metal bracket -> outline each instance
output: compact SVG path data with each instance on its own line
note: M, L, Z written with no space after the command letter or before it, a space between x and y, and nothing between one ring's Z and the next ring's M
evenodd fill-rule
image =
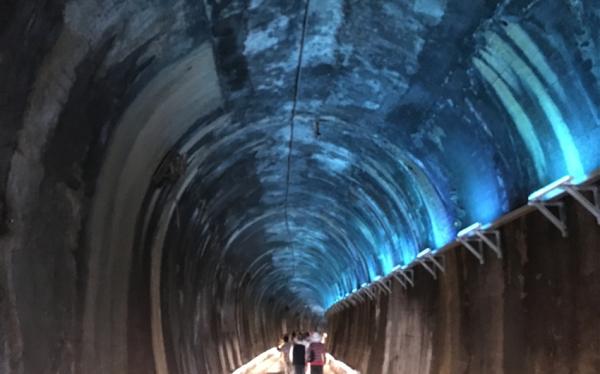
M379 298L381 294L385 293L385 290L380 287L379 284L373 284L372 286L372 290L375 294L377 298Z
M379 286L378 284L374 283L373 282L370 286L370 289L376 297L377 299L379 296L383 291Z
M438 269L443 273L445 272L445 268L440 261L436 259L431 250L428 248L418 254L416 261L430 273L434 279L437 279L436 269ZM445 261L443 256L441 262ZM430 263L433 265L431 267Z
M473 241L473 239L474 238L463 238L459 237L458 240L471 254L477 258L480 263L480 264L484 264L483 249L482 241L478 238L474 239L478 244L478 248L473 247L469 241Z
M414 287L414 271L411 269L403 269L399 267L398 268L398 269L393 271L391 275L396 280L406 289L408 288L408 285Z
M424 268L431 274L434 279L437 279L437 275L435 271L435 268L430 267L427 263L426 261L419 261L419 264Z
M401 286L405 289L407 289L407 281L403 278L396 272L394 272L393 274L392 272L392 277L401 284Z
M365 292L363 288L360 288L356 293L361 295L366 301L372 300L372 298L369 294ZM365 293L366 295L366 296L364 295Z
M385 282L385 279L381 279L374 282L374 284L378 286L380 290L388 294L391 294L392 292L392 291Z
M457 236L458 241L464 245L467 250L477 258L482 265L484 262L484 245L489 247L497 256L500 260L502 257L502 253L500 245L500 232L497 230L485 230L480 223L475 223L460 231ZM478 248L474 247L470 242L478 242Z
M366 286L362 288L362 292L363 290L368 296L371 300L375 300L376 299L376 295L369 289L369 286Z
M359 292L356 292L352 294L348 297L352 298L354 297L358 299L359 302L364 302L365 300Z
M566 223L566 216L563 202L547 202L538 200L529 203L529 205L536 207L555 227L559 229L564 239L568 236L568 231ZM549 209L553 207L558 209L558 217Z
M414 271L411 269L407 269L405 270L400 272L400 273L413 288L414 286Z
M598 224L600 225L600 194L597 186L582 186L571 183L573 179L571 176L566 176L536 191L529 196L529 204L535 207L556 227L560 230L563 237L567 237L568 233L563 202L550 202L544 199L545 196L554 191L559 190L563 190L577 201L590 213L595 217ZM591 201L581 192L590 191L593 195L593 201ZM558 216L549 209L556 206L558 209Z
M502 259L502 253L500 245L501 245L500 240L500 234L499 230L486 230L488 231L475 230L475 235L491 249L496 254L498 259ZM488 237L491 235L494 241Z
M445 269L446 263L445 257L442 255L440 255L439 259L432 255L430 259L434 265L443 273L445 273Z
M580 186L569 184L564 187L565 191L569 194L583 206L587 210L595 217L598 224L600 225L600 195L599 190L597 186ZM580 192L587 191L592 192L593 196L593 202L589 200Z
M383 286L388 290L388 294L392 294L391 281L389 278L386 278L382 283Z

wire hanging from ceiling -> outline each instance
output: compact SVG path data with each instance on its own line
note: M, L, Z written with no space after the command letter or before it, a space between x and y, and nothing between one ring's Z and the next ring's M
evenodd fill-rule
M292 107L290 117L290 134L288 146L287 172L286 177L286 182L284 204L284 215L288 248L291 249L294 264L293 269L293 277L295 277L296 267L297 263L295 249L292 243L289 222L288 206L289 204L289 194L291 175L292 157L294 141L294 125L295 121L297 104L299 95L301 78L302 63L308 19L310 0L306 0L303 21L296 71L294 85Z

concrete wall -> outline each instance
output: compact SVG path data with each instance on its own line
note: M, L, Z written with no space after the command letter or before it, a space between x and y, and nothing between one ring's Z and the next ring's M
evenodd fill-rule
M508 373L512 374L565 373L591 374L600 372L600 228L592 217L571 199L566 199L569 238L564 238L541 214L535 211L505 225L500 229L504 258L499 260L488 250L483 267L462 246L445 254L447 269L437 282L422 269L416 270L416 286L406 291L395 282L391 297L381 295L377 302L365 303L353 310L346 310L330 318L333 354L364 373L449 373Z
M0 373L44 374L49 373L151 373L156 371L153 354L151 316L148 248L132 244L140 201L144 196L148 180L175 137L215 107L219 93L215 77L211 48L206 48L210 35L203 2L192 0L149 2L80 0L70 1L25 1L0 3L0 102ZM235 367L251 357L258 349L275 345L279 330L261 325L266 318L251 318L235 337L225 337L220 345L205 337L219 324L212 325L214 300L200 300L198 314L208 309L208 318L197 333L202 339L191 350L201 357L200 346L212 354L205 360L207 367ZM257 348L242 345L232 360L230 347L239 339L252 339ZM238 306L246 315L262 317L253 304ZM106 243L120 236L116 232L124 233L130 243ZM228 326L237 324L236 315L224 314ZM140 150L140 142L144 147L138 157L128 158L129 151ZM135 185L124 198L115 191ZM200 368L194 372L227 372ZM146 162L150 165L134 165L123 161ZM128 203L137 202L137 207L131 209ZM269 329L271 335L259 333ZM180 324L192 325L187 319Z

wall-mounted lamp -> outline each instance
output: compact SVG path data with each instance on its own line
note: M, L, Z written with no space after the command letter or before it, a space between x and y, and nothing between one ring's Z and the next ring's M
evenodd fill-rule
M528 200L531 201L538 201L543 199L547 195L556 190L571 182L573 178L570 176L565 176L535 191L529 195Z
M529 195L528 202L529 205L533 206L549 220L553 225L559 229L563 237L567 238L568 232L566 222L566 216L564 208L564 203L560 201L550 201L546 198L549 193L554 192L568 183L570 183L572 179L570 176L566 176L536 191ZM558 214L552 213L552 208L556 209Z

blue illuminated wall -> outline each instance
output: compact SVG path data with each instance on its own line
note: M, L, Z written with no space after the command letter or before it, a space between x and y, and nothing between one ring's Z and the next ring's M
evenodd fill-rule
M524 203L529 192L565 175L570 175L581 181L600 166L600 133L598 117L598 66L589 50L599 42L597 31L585 19L584 9L572 5L566 7L585 22L573 25L579 32L565 27L563 15L546 20L544 24L509 16L510 8L503 14L496 14L471 37L475 47L461 66L462 71L450 71L434 97L421 93L425 106L419 101L395 107L395 116L380 130L391 144L379 147L373 156L380 171L372 178L380 190L370 193L388 196L389 201L379 201L379 209L371 207L374 214L368 221L379 221L361 244L362 250L370 246L373 252L369 259L368 281L389 272L393 266L407 264L425 247L438 248L454 240L456 231L474 222L488 223ZM406 114L418 117L418 122L407 132L402 123ZM338 300L350 289L344 289L332 299ZM557 10L565 7L552 5Z
M530 192L568 173L581 181L600 166L600 33L600 5L592 1L547 0L535 2L507 1L496 4L485 0L371 1L344 2L329 0L310 3L306 19L302 2L273 1L264 6L241 7L247 32L234 39L243 44L239 55L229 55L234 48L226 44L215 58L220 62L238 61L241 66L220 72L225 89L227 119L222 126L199 125L189 159L197 160L197 176L188 198L205 208L206 221L220 224L196 229L199 236L222 239L219 255L229 263L231 273L251 272L258 298L296 298L292 304L309 304L314 311L323 311L346 294L401 265L409 264L424 247L439 248L454 240L457 231L475 222L488 223L525 203ZM230 14L224 11L219 20L227 25Z

